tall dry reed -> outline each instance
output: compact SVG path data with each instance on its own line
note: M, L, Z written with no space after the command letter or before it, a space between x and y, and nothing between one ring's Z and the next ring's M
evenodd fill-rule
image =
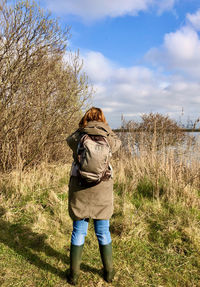
M161 199L172 202L181 202L186 205L191 207L195 206L199 208L200 204L199 189L200 191L200 169L199 165L200 153L200 143L198 139L195 140L191 137L186 137L184 142L172 146L167 144L166 143L167 134L164 135L162 139L162 144L158 149L157 140L157 136L155 132L150 142L147 132L140 132L139 135L135 133L128 133L121 135L123 145L118 155L119 157L113 160L113 163L115 171L115 179L119 184L123 184L125 187L125 192L131 194L138 194L142 196L150 197L157 200Z

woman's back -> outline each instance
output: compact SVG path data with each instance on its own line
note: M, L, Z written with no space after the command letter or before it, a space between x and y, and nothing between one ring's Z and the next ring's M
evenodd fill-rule
M109 161L111 157L108 157L108 161L106 164L105 174L99 177L93 182L89 182L84 178L82 173L83 169L82 161L89 161L91 157L85 153L90 153L89 146L83 144L86 137L96 141L104 139L109 147L109 152L114 153L119 149L121 142L113 132L107 123L101 109L93 107L86 112L86 113L79 123L79 129L67 138L67 142L73 153L73 157L74 161L72 165L69 187L69 193L68 206L69 214L73 221L73 228L71 240L70 257L70 271L68 277L68 281L74 285L77 283L80 270L80 265L83 247L87 233L89 218L93 218L94 222L95 232L98 240L101 257L104 268L104 278L107 282L111 282L114 276L112 257L112 246L111 237L109 229L109 220L113 212L113 187L112 168ZM98 151L92 158L92 160L96 162L89 166L97 167L98 162L102 156ZM94 175L96 171L92 169L90 172Z
M70 216L73 220L77 220L82 218L105 219L109 219L113 212L113 181L111 176L108 180L104 180L97 184L92 186L82 185L78 176L73 176L70 178L69 191L69 212ZM120 141L115 135L107 124L100 122L94 121L90 121L86 127L78 130L73 134L67 138L67 142L73 151L73 156L76 163L78 155L77 152L78 145L82 136L86 133L90 135L100 135L106 137L110 145L112 153L116 151L120 146Z

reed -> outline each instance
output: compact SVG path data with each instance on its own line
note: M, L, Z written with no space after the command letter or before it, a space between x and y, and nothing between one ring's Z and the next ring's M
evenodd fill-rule
M123 145L119 155L119 159L115 159L113 163L116 172L115 174L117 182L126 186L126 192L133 195L138 194L145 197L150 197L155 200L164 200L170 202L176 203L180 202L189 207L200 207L200 202L199 194L200 184L199 180L200 176L199 158L200 156L200 141L189 136L185 137L184 142L172 145L167 144L165 140L167 138L167 134L163 134L162 138L159 142L162 140L162 145L158 147L157 142L157 135L155 131L150 142L148 132L142 132L138 134L136 133L128 133L122 136Z

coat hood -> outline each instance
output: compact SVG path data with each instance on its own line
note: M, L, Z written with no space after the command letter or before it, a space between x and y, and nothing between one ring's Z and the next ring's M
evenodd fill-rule
M110 127L106 124L102 122L94 121L90 121L92 122L88 122L88 124L85 128L81 128L80 131L84 133L86 133L90 135L98 135L107 136L109 135L111 131Z

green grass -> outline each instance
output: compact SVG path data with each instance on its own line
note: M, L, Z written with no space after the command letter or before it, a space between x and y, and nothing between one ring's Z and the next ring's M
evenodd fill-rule
M187 207L180 203L170 203L165 200L156 200L153 196L153 187L152 183L142 179L134 190L127 192L124 184L115 181L115 211L111 220L111 229L113 244L114 265L116 272L115 278L112 284L107 284L102 277L102 265L92 222L91 220L84 248L79 286L114 286L119 287L126 286L156 286L175 286L185 287L200 286L200 209ZM70 286L65 280L65 272L69 267L69 252L72 224L67 211L67 189L68 175L65 169L61 167L49 170L50 174L54 170L54 178L49 177L46 170L46 174L35 174L35 182L24 181L22 191L11 181L7 181L7 188L3 179L0 184L2 188L0 210L0 286L5 287L23 287L51 287Z

